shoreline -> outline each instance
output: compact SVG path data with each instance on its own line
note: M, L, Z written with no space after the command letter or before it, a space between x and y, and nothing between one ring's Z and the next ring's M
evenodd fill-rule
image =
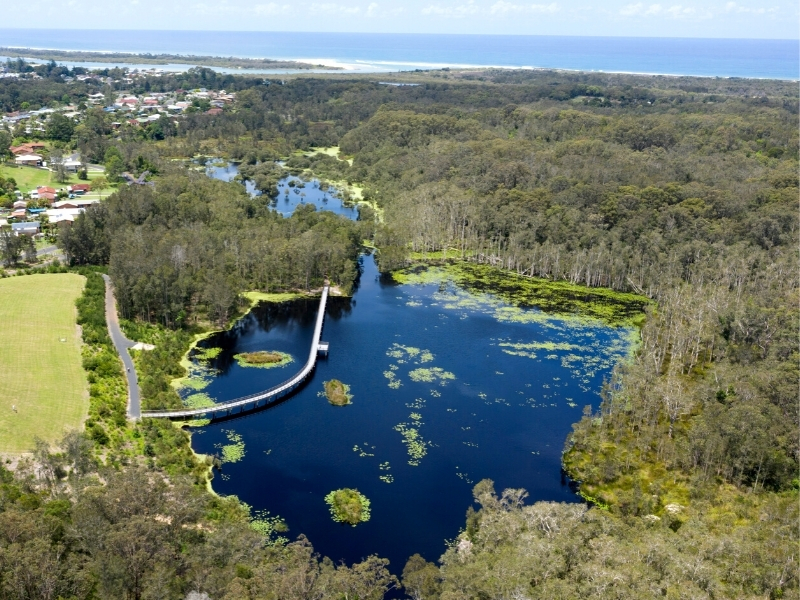
M62 49L43 47L9 45L0 47L0 56L33 60L93 64L89 69L112 68L135 64L137 68L148 65L152 68L180 72L199 66L245 75L262 74L333 74L348 75L397 74L444 70L455 71L505 70L560 72L574 74L623 75L653 77L711 79L731 79L792 82L800 80L800 73L795 77L783 77L679 73L629 70L583 69L576 68L532 65L476 64L472 63L389 60L372 60L355 58L309 57L272 58L264 57L228 55L203 55L166 52ZM52 53L52 56L25 56L25 50L37 53ZM9 56L5 51L10 51L18 56ZM237 63L252 64L252 66L243 66Z
M342 67L325 64L317 64L291 59L254 58L246 57L172 53L134 52L120 51L68 50L14 46L1 46L0 55L9 59L19 59L35 61L48 61L93 64L151 65L155 67L185 66L189 68L204 66L241 71L273 71L291 69L301 71L309 71L317 69L332 70L341 70Z

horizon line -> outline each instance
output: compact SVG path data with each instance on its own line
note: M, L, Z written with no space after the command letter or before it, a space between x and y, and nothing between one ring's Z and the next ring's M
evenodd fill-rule
M709 37L689 36L656 36L605 35L551 34L520 34L421 32L387 32L347 31L295 30L268 30L194 29L140 28L122 28L114 29L97 27L77 28L72 27L58 28L0 27L0 31L34 31L38 32L55 31L100 31L111 32L115 31L136 32L183 32L206 33L249 33L272 34L317 34L342 35L419 36L508 37L563 38L602 39L629 39L644 40L648 39L667 40L714 40L791 42L800 43L800 38L738 37L713 36ZM4 46L9 47L22 48L22 46ZM0 40L0 46L4 45Z

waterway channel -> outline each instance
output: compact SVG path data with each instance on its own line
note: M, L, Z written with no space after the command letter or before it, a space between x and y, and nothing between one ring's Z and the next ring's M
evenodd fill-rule
M288 174L278 182L278 195L274 198L265 198L272 209L286 217L290 216L298 206L307 205L313 205L319 210L325 210L339 214L351 220L356 220L358 216L357 204L345 202L336 188L323 185L317 178L308 179ZM206 174L210 177L226 181L233 181L240 172L236 163L218 160L209 162L206 166ZM247 191L252 197L260 195L252 180L244 180L244 184Z

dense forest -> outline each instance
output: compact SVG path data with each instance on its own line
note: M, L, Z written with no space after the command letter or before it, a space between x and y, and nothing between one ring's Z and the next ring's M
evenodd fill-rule
M116 287L120 311L124 317L160 322L169 328L189 325L201 317L224 325L234 309L241 292L253 289L268 291L320 287L325 277L348 293L355 279L357 254L362 240L371 237L372 223L350 222L329 212L316 212L313 206L303 207L286 220L268 208L263 201L249 197L242 187L210 179L200 174L180 170L174 173L163 173L155 187L136 186L121 190L108 200L91 209L61 234L60 241L71 264L107 264Z
M599 413L586 412L565 444L564 467L590 505L524 504L524 490L494 491L490 481L479 483L463 530L437 565L412 556L401 576L411 598L798 598L798 292L798 91L790 82L537 72L441 71L396 77L411 86L383 86L364 77L299 77L282 82L217 75L206 68L137 83L141 90L203 87L238 91L235 107L220 115L190 114L176 126L112 133L99 111L77 126L70 145L134 173L152 172L154 186L127 186L60 233L60 243L74 265L106 265L115 282L123 315L166 342L160 359L146 358L144 393L157 405L168 403L168 370L175 368L189 337L185 331L204 322L225 323L245 290L312 289L328 275L346 292L356 276L355 261L362 239L373 241L383 271L434 258L439 252L523 275L636 292L651 298L638 352L607 381ZM230 537L240 562L215 564L206 580L192 575L192 553L229 525L197 526L216 513L208 498L186 487L187 498L197 493L197 511L182 531L132 512L103 527L164 527L168 548L192 548L163 559L161 597L175 597L197 588L213 597L378 598L395 583L377 558L345 570L316 560L305 540L278 548ZM53 553L61 567L75 569L87 587L48 596L116 597L100 574L99 558L79 535L83 503L143 474L120 461L105 488L70 484L65 470L48 485L23 470L4 475L7 491L0 518L36 520L52 502L61 502L61 535L30 527L26 537L0 540L0 581L8 597L49 597L13 590L22 547ZM282 171L273 161L286 156L285 169L358 185L371 206L358 223L306 209L285 220L268 210L264 197L249 198L238 183L215 182L180 165L199 154L242 161L242 173L269 196ZM173 462L158 458L189 442L152 424L135 426L151 450L127 461L176 480L203 472L188 454ZM15 82L29 99L60 82ZM340 157L298 152L336 144ZM128 597L157 597L143 587Z

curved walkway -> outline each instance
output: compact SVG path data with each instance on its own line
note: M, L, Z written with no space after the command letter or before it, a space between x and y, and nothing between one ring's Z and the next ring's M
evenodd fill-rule
M320 341L329 289L329 285L325 285L322 293L308 360L300 371L287 381L263 392L202 408L175 410L155 410L142 412L141 417L160 418L182 418L204 416L213 416L217 413L230 414L233 409L238 408L243 411L247 408L257 408L261 402L265 406L275 402L300 386L316 365L318 353L327 353L328 343Z
M129 418L136 419L141 417L140 394L136 370L128 350L136 344L125 337L120 328L112 284L109 275L101 275L105 281L106 290L105 301L105 310L108 329L111 339L125 367L128 386L128 404L127 413Z

